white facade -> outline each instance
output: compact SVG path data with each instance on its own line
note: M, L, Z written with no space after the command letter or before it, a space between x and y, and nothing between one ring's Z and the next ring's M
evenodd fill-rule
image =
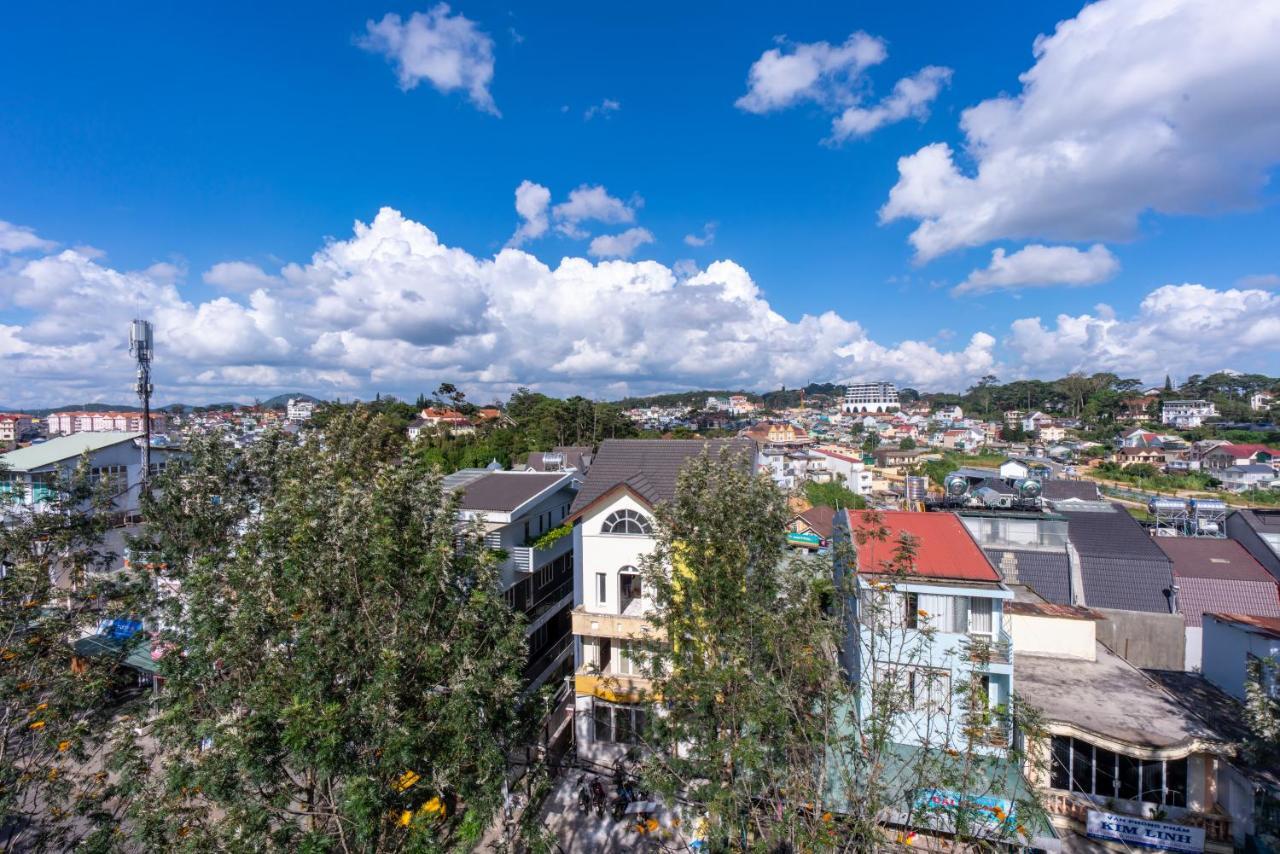
M644 595L639 571L642 561L655 549L651 509L628 492L619 490L610 501L603 501L581 518L573 533L577 560L574 595L575 665L575 740L580 757L611 762L635 743L634 731L647 712L647 704L633 701L645 684L629 651L646 633L645 617L652 609L652 602ZM650 534L605 533L604 524L623 515L649 527Z
M873 475L859 457L850 452L842 452L831 449L817 448L812 453L820 456L832 480L839 482L852 491L862 496L870 496L872 492Z
M287 401L286 412L286 416L288 420L296 422L305 421L310 419L314 412L314 402L303 399L294 399L292 398Z
M847 386L841 408L844 413L872 412L883 412L900 409L900 402L896 386L888 382L871 382L869 383L857 383Z
M1201 426L1205 418L1216 417L1217 413L1215 404L1209 401L1201 400L1180 400L1176 401L1165 401L1162 406L1161 417L1162 423L1184 428L1193 428Z

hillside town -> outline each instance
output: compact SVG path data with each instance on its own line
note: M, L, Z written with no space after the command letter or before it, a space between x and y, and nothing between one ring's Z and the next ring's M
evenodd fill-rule
M679 803L636 794L652 728L666 634L652 580L654 555L665 554L661 518L681 498L686 470L702 461L758 478L784 500L787 515L772 537L851 597L833 663L855 689L888 680L907 697L888 723L893 751L971 752L991 767L980 791L930 790L944 803L970 804L1004 818L976 830L975 842L1018 850L1123 850L1143 832L1181 840L1178 851L1272 850L1280 833L1280 773L1274 725L1280 686L1280 432L1274 424L1276 379L1216 374L1149 389L1111 375L1003 385L990 378L961 394L921 394L881 381L764 394L685 394L687 402L621 406L522 393L505 402L477 407L448 382L413 406L391 397L340 405L297 395L251 406L173 407L142 413L126 406L6 414L0 476L11 527L69 503L104 519L101 574L156 564L146 546L151 483L187 484L181 473L216 446L235 457L283 443L304 448L353 411L373 412L400 434L408 455L439 472L459 536L471 530L496 559L494 582L520 631L517 704L533 726L522 745L507 746L507 797L493 835L530 821L584 850L627 849L662 840L695 846L700 832ZM163 620L133 613L81 624L67 667L108 660L129 693L154 706L170 691ZM876 820L919 848L962 837L936 810L904 817L887 803ZM614 819L580 807L570 792L586 778L612 781ZM882 660L882 628L891 623L922 648L892 667ZM69 497L77 471L106 501ZM867 692L852 691L850 716L874 717ZM183 585L154 573L155 589L181 602ZM81 583L67 566L54 571L53 590ZM895 566L896 543L910 543L909 566ZM1125 829L1099 842L1099 821ZM1020 707L1040 721L1025 730ZM1022 408L1001 408L1003 399L1027 400ZM550 774L536 797L529 781ZM590 408L594 430L574 413Z

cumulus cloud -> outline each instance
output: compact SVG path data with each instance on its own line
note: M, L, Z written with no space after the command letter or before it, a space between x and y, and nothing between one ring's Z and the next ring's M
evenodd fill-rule
M515 209L523 221L508 242L507 246L518 246L529 240L538 238L545 234L549 228L548 211L551 196L549 188L524 179L515 191Z
M1243 288L1275 288L1280 287L1280 274L1270 273L1264 274L1253 274L1245 276L1238 280L1236 284Z
M1280 159L1280 121L1276 120L1280 87L1280 4L1266 0L1099 0L1034 42L1035 64L1021 76L1021 92L984 101L962 113L963 158L944 143L935 143L899 160L899 177L880 213L883 222L909 218L919 223L909 238L919 261L926 261L953 250L1003 239L1116 240L1134 237L1144 211L1188 215L1254 205L1271 169Z
M582 222L593 221L608 224L627 224L635 221L635 209L643 204L643 200L638 198L629 203L610 195L604 186L590 186L584 184L571 191L567 200L554 206L552 212L559 232L575 239L583 239L589 235L581 226Z
M938 66L927 66L914 75L898 80L891 94L872 107L851 106L833 120L831 141L840 142L851 138L865 136L885 125L898 122L910 117L923 120L929 116L929 105L949 82L952 75L952 69Z
M245 261L231 261L217 263L204 273L202 278L205 283L223 290L234 292L250 292L263 288L267 288L280 284L280 279L265 272L260 266Z
M1200 284L1183 284L1158 287L1144 298L1135 317L1123 320L1107 305L1099 305L1092 314L1073 315L1059 314L1051 325L1036 317L1015 320L1005 345L1031 373L1058 374L1070 370L1113 370L1128 376L1155 378L1170 370L1183 373L1204 372L1207 365L1232 364L1254 369L1280 349L1280 294L1262 289L1213 289Z
M604 118L608 118L611 114L620 110L621 106L620 102L606 97L600 104L590 106L584 113L584 120L589 121L598 116Z
M15 225L5 221L0 220L0 253L15 253L33 250L47 251L56 247L56 243L38 237L32 229L28 227Z
M617 396L683 388L793 386L817 379L886 379L925 389L961 389L984 374L1054 376L1073 368L1107 369L1151 379L1226 365L1251 370L1280 354L1280 294L1273 290L1170 285L1153 290L1128 319L1104 307L1084 315L1020 319L1007 328L950 340L925 329L919 340L877 341L861 324L831 311L788 318L778 312L744 267L725 259L704 267L682 261L677 269L655 262L564 257L554 267L515 247L484 259L443 243L431 229L386 207L370 223L356 222L350 236L325 243L308 259L271 272L250 292L232 290L201 302L183 294L183 282L157 270L121 271L71 249L19 260L9 298L15 310L0 314L0 400L9 406L129 399L133 385L126 330L140 303L147 306L157 333L156 380L160 402L243 399L294 390L347 398L387 391L410 397L447 379L486 399L526 384L553 394L580 393Z
M911 117L927 119L929 105L949 81L952 73L947 67L931 66L898 81L891 94L872 106L861 105L871 86L865 75L867 69L884 61L888 54L883 40L863 32L854 32L842 45L834 46L826 42L792 44L780 38L780 46L765 51L748 72L748 91L734 103L737 107L747 112L762 114L786 108L808 101L836 113L828 142L839 143L855 137L865 136L882 127Z
M1010 255L1002 248L994 249L989 267L972 271L966 280L952 290L953 295L974 294L1000 290L1015 290L1056 285L1077 286L1093 285L1107 280L1116 274L1120 267L1118 259L1102 244L1095 244L1085 251L1069 246L1052 246L1030 244Z
M588 252L592 257L615 258L630 258L640 246L654 242L654 237L647 229L635 227L615 235L601 235L594 238L589 245Z
M393 13L388 13L379 21L367 20L365 34L357 39L358 47L383 55L395 68L399 84L404 91L411 90L425 79L442 94L464 89L477 109L500 116L489 89L494 73L493 39L462 14L452 14L449 5L442 3L425 12L415 12L406 20Z
M855 32L842 44L834 46L824 41L809 43L791 43L780 37L779 47L766 50L751 66L748 73L748 91L735 102L736 107L748 112L761 114L789 107L806 100L835 105L845 103L855 97L854 91L862 82L861 77L864 70L887 59L887 51L883 41L864 32Z
M703 229L701 234L688 234L682 239L686 245L697 247L707 246L713 243L715 238L718 223L711 221L704 224Z

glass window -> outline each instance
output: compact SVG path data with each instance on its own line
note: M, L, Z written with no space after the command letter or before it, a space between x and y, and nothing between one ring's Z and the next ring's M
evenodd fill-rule
M907 593L903 595L904 605L904 621L905 627L914 629L919 627L919 598L917 593Z
M623 509L611 513L604 522L600 531L604 534L636 535L647 536L652 535L652 526L650 520L639 512L629 509Z
M1162 803L1164 788L1164 774L1163 761L1142 761L1141 766L1141 773L1140 800L1155 803Z
M597 596L599 604L605 604L608 600L607 596L608 578L607 573L596 573L597 583Z
M1187 764L1186 759L1165 761L1165 767L1166 805L1182 807L1186 807L1187 797Z
M1052 736L1050 766L1050 786L1055 789L1066 790L1070 788L1071 744L1070 737Z
M1138 800L1140 775L1141 761L1135 758L1121 755L1118 759L1119 772L1118 777L1118 798L1122 800Z
M1093 767L1093 746L1077 739L1072 739L1072 746L1071 791L1089 794L1092 793L1093 781L1092 777Z
M1115 797L1117 789L1117 756L1114 752L1101 748L1095 748L1095 771L1094 794L1105 797Z
M606 704L597 702L594 708L594 736L596 741L613 742L612 707Z

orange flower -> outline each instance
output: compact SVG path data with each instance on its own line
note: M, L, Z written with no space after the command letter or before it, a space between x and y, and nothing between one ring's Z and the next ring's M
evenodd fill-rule
M35 721L29 725L29 729L34 730L39 730L44 728L46 724L45 721Z
M68 740L64 740L59 742L57 748L59 752L65 752L70 749L72 743Z

